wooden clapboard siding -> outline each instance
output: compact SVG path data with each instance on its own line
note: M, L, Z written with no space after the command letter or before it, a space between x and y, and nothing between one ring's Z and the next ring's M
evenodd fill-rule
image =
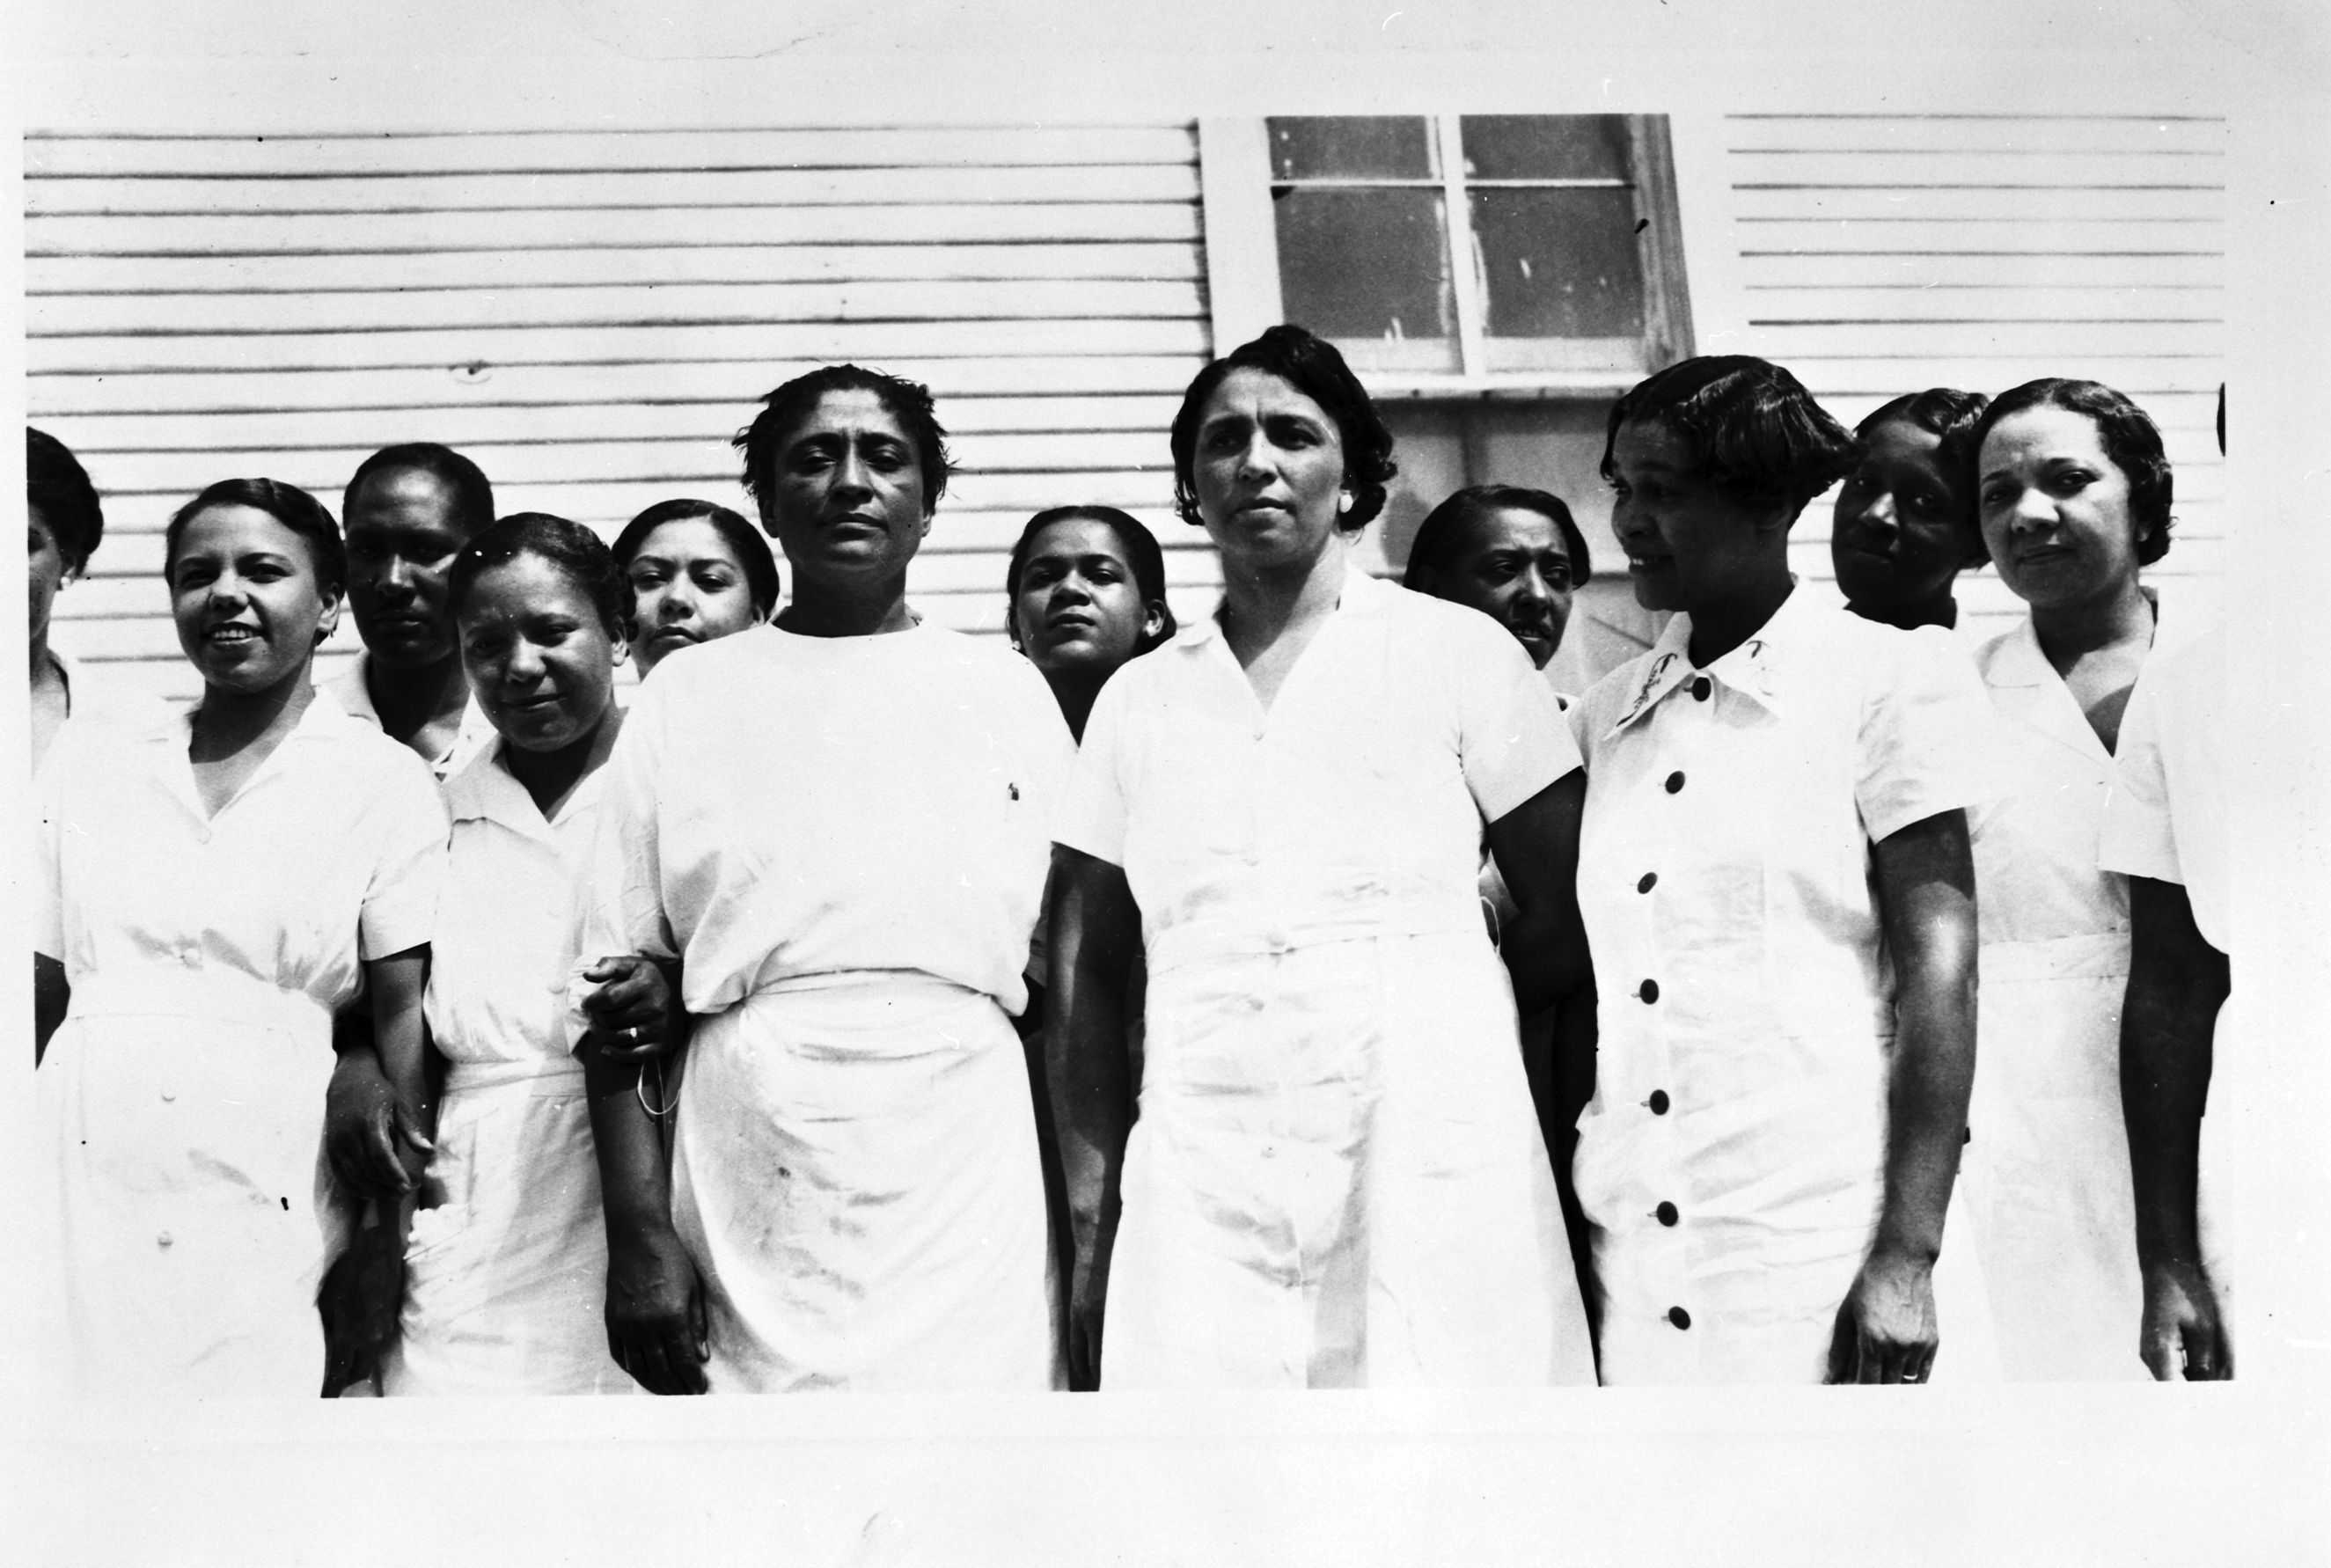
M923 611L947 625L1000 629L1004 554L1033 509L1076 499L1126 505L1158 528L1176 587L1217 582L1201 536L1173 518L1164 432L1185 383L1209 350L1194 126L1149 124L1085 127L782 128L690 131L273 138L32 133L25 140L28 393L33 417L81 453L107 498L109 533L89 575L58 602L58 644L168 694L190 691L160 584L161 530L173 508L215 478L260 472L312 489L337 511L347 475L366 452L395 441L438 440L473 455L494 479L500 508L557 511L609 532L650 502L686 494L745 508L728 439L776 381L832 359L874 364L931 384L960 465L910 587ZM319 671L355 646L344 629Z
M1787 364L1837 417L1851 423L1893 395L1940 384L1992 393L2040 375L2096 378L2127 393L2159 423L2176 475L2175 542L2147 576L2170 594L2208 605L2224 569L2223 466L2214 439L2215 391L2222 379L2225 125L2213 118L2053 115L1741 115L1721 119L1723 197L1731 242L1719 263L1730 270L1741 319L1708 325L1732 330L1742 348ZM1960 602L1977 630L2005 629L2022 608L1988 570L1962 579ZM1792 536L1800 575L1829 582L1830 499L1811 506Z

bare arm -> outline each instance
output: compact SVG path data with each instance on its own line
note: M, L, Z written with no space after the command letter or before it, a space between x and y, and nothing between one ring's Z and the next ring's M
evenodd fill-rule
M62 962L42 953L33 954L33 978L35 1064L37 1069L56 1030L61 1026L70 1007L71 985Z
M2200 935L2185 889L2173 882L2131 878L2132 955L2120 1034L2121 1090L2136 1202L2136 1245L2145 1288L2139 1352L2156 1380L2217 1380L2233 1374L2230 1343L2201 1254L2197 1217L2197 1172L2200 1132L2212 1067L2215 1019L2230 991L2229 960Z
M1889 1079L1883 1202L1871 1250L1840 1311L1829 1372L1832 1382L1925 1382L1939 1344L1930 1273L1941 1250L1945 1214L1960 1161L1975 1060L1977 930L1972 860L1965 813L1955 809L1907 826L1875 845L1874 858L1885 935L1897 971L1897 1030Z
M1117 1216L1122 1162L1131 1119L1131 1088L1124 1012L1129 971L1140 946L1139 913L1121 869L1076 850L1054 846L1049 940L1051 975L1045 1013L1046 1077L1058 1136L1070 1221L1073 1263L1070 1288L1070 1354L1074 1387L1098 1388L1102 1316Z
M705 1393L709 1340L701 1284L671 1222L669 1174L656 1122L641 1097L642 1073L648 1073L652 1095L658 1076L639 1060L604 1050L599 1033L592 1031L578 1051L584 1065L609 1251L604 1315L611 1356L642 1386L657 1394Z
M1520 913L1504 935L1499 949L1511 974L1518 1014L1527 1018L1591 982L1591 965L1575 889L1579 832L1585 786L1584 772L1575 769L1487 827L1489 850Z

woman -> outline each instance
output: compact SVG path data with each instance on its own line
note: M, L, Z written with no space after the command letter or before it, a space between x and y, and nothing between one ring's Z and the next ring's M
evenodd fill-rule
M704 500L671 499L648 507L628 523L614 542L614 557L628 577L635 602L631 642L642 678L673 651L728 636L768 621L780 594L780 576L766 543L751 525L731 509Z
M746 481L791 565L794 595L769 633L729 638L682 657L642 688L608 766L585 955L682 959L684 1005L696 1022L678 1107L670 1181L632 1069L586 1050L610 1242L607 1315L611 1348L635 1380L655 1392L1052 1387L1058 1359L1036 1127L1012 1016L1026 1005L1024 973L1045 876L1050 811L1072 751L1042 679L1009 651L920 622L905 602L905 577L948 479L947 455L928 390L855 366L832 366L785 384L739 438Z
M561 997L573 960L572 887L588 860L602 800L601 773L623 719L612 698L632 592L609 549L586 527L531 512L500 519L464 547L451 565L447 594L471 689L501 739L447 781L452 834L425 1008L435 1052L450 1065L410 1240L400 1347L390 1355L384 1383L388 1394L628 1393L633 1385L608 1355L602 1315L607 1252L582 1066L571 1054Z
M1610 412L1603 470L1614 490L1613 528L1642 605L1677 612L1652 649L1597 683L1571 712L1589 768L1577 882L1600 991L1597 1086L1580 1127L1574 1183L1594 1235L1601 1369L1605 1383L1925 1382L1939 1342L1933 1277L1963 1137L1974 1041L1974 913L1965 815L1982 792L1971 766L1988 719L1967 662L1939 632L1882 629L1797 588L1788 568L1787 532L1805 504L1849 469L1851 441L1787 372L1758 358L1728 356L1686 360L1638 384Z
M30 766L37 774L59 732L77 710L86 714L91 706L81 667L50 645L49 636L53 603L61 588L82 575L103 535L103 518L100 498L84 469L66 446L40 430L26 427L26 467L28 506L27 613L31 721ZM121 716L133 721L140 715L133 708Z
M1862 617L1908 631L1925 625L1955 628L1958 611L1952 587L1959 572L1981 566L1988 559L1963 447L1987 404L1982 394L1939 387L1891 399L1856 426L1854 461L1834 500L1831 549L1833 566L1849 609Z
M1547 491L1508 485L1480 485L1456 490L1426 516L1412 542L1403 585L1480 611L1504 625L1542 671L1556 656L1575 592L1592 577L1586 545L1565 503Z
M1074 738L1080 742L1093 703L1110 675L1127 660L1164 645L1177 629L1166 598L1163 555L1154 536L1137 519L1112 506L1087 505L1049 508L1032 517L1013 549L1005 575L1009 641L1045 676Z
M44 1169L56 1182L69 1374L82 1389L197 1395L310 1393L325 1369L315 1289L327 1247L347 1216L316 1178L335 1009L366 991L383 1065L414 1117L427 1124L422 1005L445 824L434 785L417 757L313 693L311 654L336 624L344 579L340 537L328 511L302 490L265 479L213 484L172 517L165 535L166 571L180 643L205 682L197 705L138 730L72 727L44 774L36 974L46 1050L36 1088Z
M1984 1023L1971 1149L1977 1224L2005 1375L2020 1380L2143 1379L2146 1370L2136 1353L2142 1305L2128 1145L2122 1119L2117 1031L2131 951L2128 879L2097 869L2122 713L2152 650L2161 646L2162 609L2139 575L2169 549L2172 475L2155 427L2127 397L2096 383L2047 378L2003 393L1976 424L1968 474L1990 555L2006 585L2031 607L2022 623L1983 645L1976 660L1999 717L1999 746L2015 788L1986 819L1979 847Z
M1552 695L1512 640L1479 614L1376 582L1351 566L1351 541L1384 505L1393 440L1339 354L1299 328L1277 327L1199 373L1172 428L1178 503L1221 551L1226 591L1219 612L1117 674L1096 704L1057 839L1046 1040L1074 1224L1071 1345L1080 1383L1113 1387L1473 1385L1593 1381L1586 1332L1552 1176L1515 1043L1517 990L1534 1006L1583 980L1570 872L1581 779ZM1479 913L1475 886L1484 827L1524 910L1498 961ZM1147 960L1146 1046L1138 1122L1133 1122L1123 1025L1125 978L1137 951Z

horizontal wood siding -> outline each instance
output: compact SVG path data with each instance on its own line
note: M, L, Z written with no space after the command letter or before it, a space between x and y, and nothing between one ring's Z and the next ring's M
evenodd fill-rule
M475 457L495 482L500 509L556 511L609 533L652 501L688 494L746 508L727 441L768 386L824 361L855 359L928 382L962 466L909 583L915 603L942 624L999 630L1004 556L1031 511L1070 500L1106 500L1140 514L1169 546L1169 575L1194 609L1217 575L1199 537L1173 518L1164 432L1184 385L1208 352L1194 127L1184 123L1087 127L798 128L748 130L309 137L28 135L25 143L29 405L33 419L80 452L106 498L109 534L87 579L59 599L57 644L166 694L191 692L158 582L162 526L176 505L216 478L262 473L310 488L337 512L347 475L366 452L395 441L439 440ZM320 666L327 671L356 646L345 627Z
M2225 126L2220 119L2117 116L1900 116L1745 114L1724 117L1722 161L1738 299L1746 302L1741 347L1790 366L1831 411L1851 424L1895 394L1941 384L1993 394L2039 375L2099 379L2133 397L2161 426L2176 480L2174 549L2146 575L2168 594L2203 609L2214 607L2226 553L2222 464L2214 437L2215 393L2223 376ZM2023 610L1989 570L1962 578L1960 603L1979 631L2005 630ZM1829 582L1830 499L1811 506L1794 531L1793 551L1800 575Z

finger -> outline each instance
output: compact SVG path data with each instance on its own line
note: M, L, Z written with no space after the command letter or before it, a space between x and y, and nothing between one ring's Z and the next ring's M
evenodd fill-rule
M709 1312L705 1293L699 1282L691 1288L689 1311L695 1341L695 1354L699 1364L708 1363L709 1357Z
M663 1362L660 1338L643 1326L636 1325L629 1326L623 1335L624 1353L619 1359L635 1381L652 1393L662 1396L672 1392L671 1383Z
M633 961L628 956L618 955L600 958L583 971L583 978L597 983L603 983L628 974Z
M2141 1335L2140 1355L2153 1380L2164 1383L2176 1381L2182 1373L2182 1354L2169 1335L2149 1326Z
M387 1108L374 1113L366 1126L365 1145L368 1163L372 1168L366 1186L376 1191L385 1189L401 1193L410 1190L411 1183L395 1145L394 1113Z
M397 1132L407 1145L425 1154L434 1152L434 1144L423 1129L417 1117L400 1104L395 1107L394 1117Z
M676 1393L692 1395L705 1393L708 1384L703 1363L697 1355L698 1342L689 1323L684 1322L676 1326L666 1336L663 1346L664 1361Z
M1841 1307L1834 1323L1829 1357L1827 1381L1833 1385L1857 1382L1857 1348L1859 1341L1858 1322L1849 1304Z
M2185 1381L2218 1381L2221 1375L2216 1335L2209 1325L2189 1322L2181 1326L2181 1339L2183 1346L2183 1373Z

